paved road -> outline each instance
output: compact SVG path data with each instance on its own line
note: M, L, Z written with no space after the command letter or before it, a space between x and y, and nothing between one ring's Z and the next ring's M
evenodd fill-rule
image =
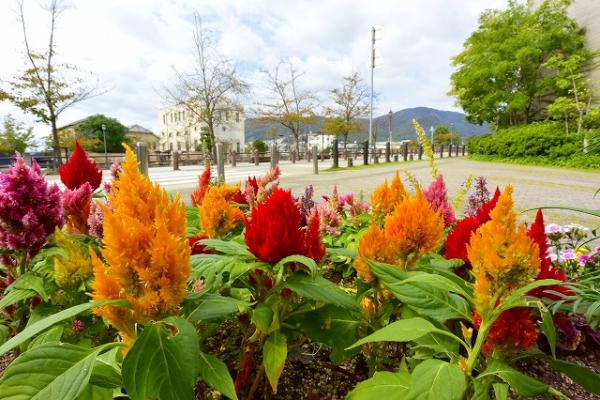
M522 210L544 206L568 206L588 208L600 208L600 198L594 200L594 193L600 186L600 173L583 171L473 161L463 158L445 159L435 161L447 182L450 197L454 198L459 191L461 184L472 174L476 176L482 175L488 179L490 190L498 186L513 185L516 208ZM312 174L312 164L304 161L294 164L282 162L281 187L291 188L295 194L300 194L308 184L312 184L318 196L331 192L333 186L337 185L341 193L353 192L357 194L362 192L367 200L372 192L384 179L391 179L396 171L409 170L424 186L430 182L429 167L426 161L402 162L358 169L331 172L323 171L331 165L327 163L321 164L321 173L317 175ZM202 168L198 166L185 166L179 171L174 171L168 167L154 168L150 169L150 178L159 183L170 192L180 192L183 199L188 199L195 186ZM226 168L226 182L234 184L242 181L248 176L262 175L269 169L268 163L264 163L259 166L245 164ZM576 222L595 227L600 225L600 218L587 217L577 214L548 210L547 215L549 220L558 223Z

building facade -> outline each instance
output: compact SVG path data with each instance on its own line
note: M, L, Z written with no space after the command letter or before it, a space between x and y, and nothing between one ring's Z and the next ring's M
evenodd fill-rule
M128 128L127 136L131 143L144 142L150 151L157 151L159 148L159 142L160 138L151 131L137 124L134 124Z
M184 105L176 105L161 109L159 112L159 138L158 151L193 151L199 148L202 128L208 126L203 122L199 122L196 116L189 112ZM245 146L245 126L243 109L226 109L217 111L217 120L222 121L221 123L215 125L215 138L217 142L227 143L228 147L239 152L243 150Z

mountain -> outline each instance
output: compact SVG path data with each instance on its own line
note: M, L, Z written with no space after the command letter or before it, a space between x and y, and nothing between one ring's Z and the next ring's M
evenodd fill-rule
M400 110L392 114L392 141L417 138L411 120L416 119L429 135L429 127L445 126L465 138L490 132L488 124L480 126L467 122L463 113L451 111L446 111L423 107L418 107ZM288 131L277 123L261 122L256 119L248 118L245 122L245 138L247 143L257 139L265 140L267 131L273 126L279 135L287 137ZM384 141L388 139L389 125L389 115L385 114L373 118L373 130L378 141ZM362 119L364 127L363 132L349 136L349 142L366 140L368 136L368 119ZM306 125L306 131L318 132L324 118L319 116L316 122Z

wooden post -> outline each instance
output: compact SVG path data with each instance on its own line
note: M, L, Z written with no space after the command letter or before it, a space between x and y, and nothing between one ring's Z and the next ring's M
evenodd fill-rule
M219 142L217 144L216 142L217 168L217 179L219 183L225 183L225 175L224 171L225 163L224 150L223 143Z
M421 160L422 160L423 152L423 146L421 145L419 145L418 152L418 159Z
M462 148L462 156L465 156L465 147L466 147L463 143Z
M338 168L339 166L339 154L338 143L338 139L334 139L332 145L332 152L333 164L333 168Z
M259 165L259 154L257 150L256 149L252 151L252 155L255 167Z
M404 142L402 146L403 160L406 161L407 161L408 157L408 143Z
M455 156L458 157L459 155L459 147L460 147L457 143L455 146Z
M369 142L367 139L363 144L363 163L364 165L368 165L369 155Z
M443 158L444 154L443 155L444 149L444 145L442 144L440 144L440 158Z
M448 149L448 157L452 157L452 153L453 145L451 144L449 144Z
M313 145L312 150L312 156L313 168L313 172L314 174L318 174L318 147L315 145Z
M231 165L232 167L236 167L237 160L236 162L237 155L237 152L234 150L232 150L231 153Z
M136 156L138 161L140 173L148 177L148 153L147 146L145 142L137 142L135 148L136 152Z
M391 156L390 158L391 152L391 143L388 141L386 144L385 153L385 157L386 163L389 163L391 160Z

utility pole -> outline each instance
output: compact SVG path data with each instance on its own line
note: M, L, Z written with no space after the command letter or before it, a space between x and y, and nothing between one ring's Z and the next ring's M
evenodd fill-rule
M371 86L370 95L370 107L369 128L369 141L373 149L375 149L375 145L373 135L373 88L375 61L375 50L376 34L376 30L374 26L373 26L371 31L372 35L371 44L372 44L371 59L371 71L370 82Z
M388 141L390 144L391 146L392 136L392 121L393 113L391 109L390 110L388 114L389 118L389 137Z

